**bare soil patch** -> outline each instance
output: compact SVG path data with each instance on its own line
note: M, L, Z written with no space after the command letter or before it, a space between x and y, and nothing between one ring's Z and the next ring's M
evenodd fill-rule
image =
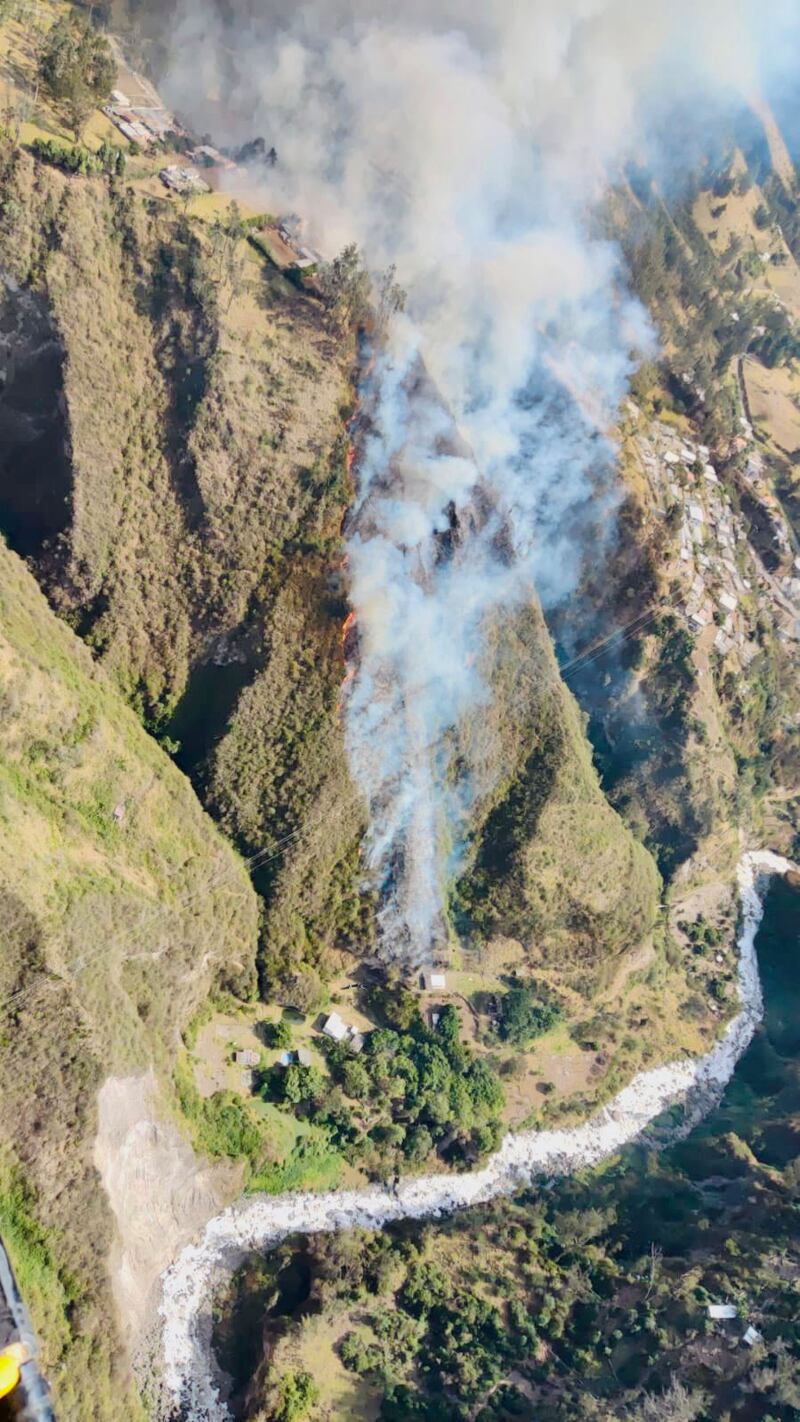
M142 1340L157 1307L159 1277L178 1252L241 1190L241 1168L229 1165L212 1165L198 1158L175 1126L159 1118L157 1082L153 1073L139 1076L107 1079L98 1094L98 1127L93 1158L116 1221L116 1237L110 1261L110 1272L123 1335L131 1350Z

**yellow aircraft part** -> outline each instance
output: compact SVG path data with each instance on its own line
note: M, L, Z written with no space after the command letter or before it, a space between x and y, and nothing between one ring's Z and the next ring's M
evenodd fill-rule
M13 1345L0 1352L0 1398L8 1396L19 1385L21 1364L25 1359L25 1349L19 1345Z

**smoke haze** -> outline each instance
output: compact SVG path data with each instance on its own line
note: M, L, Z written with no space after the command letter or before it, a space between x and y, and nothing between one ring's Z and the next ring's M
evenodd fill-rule
M362 395L371 420L360 441L358 498L349 529L351 596L359 627L360 664L346 701L347 739L353 770L371 808L366 860L383 889L382 932L386 952L424 961L446 934L446 884L456 870L475 787L468 774L454 775L449 732L487 701L486 626L536 592L546 603L568 596L588 544L608 515L596 499L614 452L608 435L633 364L654 344L645 314L626 292L618 250L592 233L592 206L629 157L672 171L681 166L669 133L691 128L691 114L727 111L762 85L765 71L799 29L795 4L774 4L768 18L753 0L677 0L669 6L630 0L410 0L309 0L308 4L183 2L174 32L166 90L175 106L218 141L242 141L261 133L279 151L279 168L259 178L265 208L303 214L310 239L329 256L355 239L376 271L394 261L409 298Z

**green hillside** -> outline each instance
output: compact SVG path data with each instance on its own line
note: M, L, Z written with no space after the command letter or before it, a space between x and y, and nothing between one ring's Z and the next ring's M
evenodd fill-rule
M123 1400L127 1385L115 1342L106 1266L112 1223L92 1162L97 1090L105 1076L140 1071L153 1062L168 1084L181 1028L216 985L247 996L253 989L258 906L244 868L203 813L188 782L147 734L76 636L54 616L23 563L2 544L0 551L0 885L3 951L0 966L0 1149L0 1229L11 1250L43 1342L46 1372L53 1385L61 1420L133 1416Z

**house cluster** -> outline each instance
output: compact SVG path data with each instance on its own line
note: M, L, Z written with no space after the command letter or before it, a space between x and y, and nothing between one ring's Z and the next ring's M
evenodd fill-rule
M357 1027L347 1023L335 1010L327 1017L322 1026L322 1031L325 1036L338 1043L345 1043L352 1054L359 1054L364 1048L364 1037Z
M432 968L421 973L419 983L422 990L427 993L436 993L445 992L447 988L447 980L445 972L440 968ZM440 1018L440 1011L435 1007L430 1007L428 1011L428 1020L431 1028L435 1029L438 1025Z
M286 1050L282 1052L278 1058L277 1063L280 1067L287 1068L293 1065L298 1065L304 1067L309 1067L313 1065L313 1058L311 1053L305 1048L299 1048L295 1050Z
M677 505L680 511L679 558L686 590L682 610L690 630L698 636L708 631L709 642L722 657L732 657L744 671L760 649L751 636L760 599L766 595L773 612L776 592L790 632L795 623L790 607L751 544L741 517L735 510L712 462L708 447L680 438L670 426L659 422L636 432L635 440L640 462L662 513ZM762 478L760 456L753 454L748 462L746 478L761 504L775 503ZM778 534L787 542L778 555L785 556L789 541L778 506L768 508ZM627 409L639 422L639 411L631 401Z
M193 195L208 194L211 190L210 185L202 179L196 169L177 165L172 165L162 169L159 174L160 179L165 186L181 195Z
M210 144L202 144L190 151L188 155L191 160L199 166L207 168L218 168L230 171L236 170L238 165L232 160Z
M707 1305L708 1319L719 1322L732 1322L738 1319L739 1311L735 1304L721 1303L712 1303ZM742 1342L750 1348L763 1341L763 1336L752 1324L748 1324L742 1336Z
M307 274L312 273L323 261L322 255L305 243L302 236L303 228L302 219L295 214L290 214L280 219L277 224L267 224L259 230L257 234L274 263L282 270L292 269Z
M234 1064L243 1069L242 1084L245 1089L252 1090L256 1083L256 1070L261 1066L261 1056L259 1052L249 1048L235 1051L233 1055ZM313 1065L313 1057L307 1049L301 1047L296 1050L284 1050L277 1059L277 1065L283 1068L296 1064L307 1067Z
M145 148L164 141L170 134L183 132L175 117L162 105L154 91L152 95L153 102L133 102L121 89L114 89L110 97L110 101L103 109L104 114L125 137Z

